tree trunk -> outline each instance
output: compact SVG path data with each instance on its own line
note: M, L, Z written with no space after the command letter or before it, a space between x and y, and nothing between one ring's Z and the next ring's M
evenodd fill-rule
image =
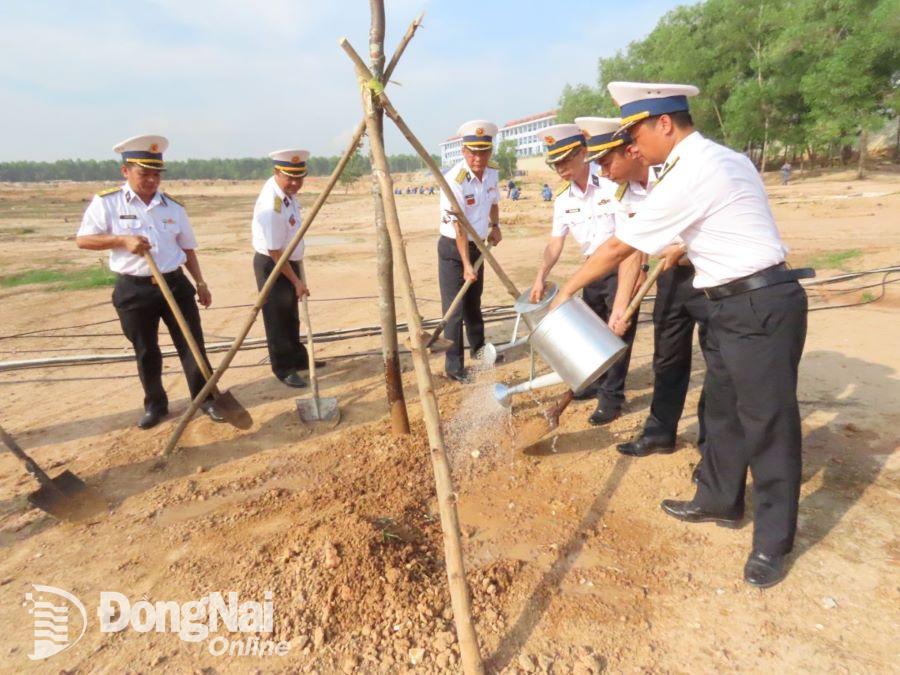
M859 154L857 172L857 179L865 179L865 161L867 156L868 134L868 130L864 128L860 132L859 147Z
M766 161L768 149L769 127L769 119L766 115L764 122L764 137L760 157L760 161L759 170L761 175L764 175L766 167Z
M397 212L392 179L389 171L383 143L383 136L375 125L377 117L371 93L365 90L362 97L366 108L366 122L373 162L372 171L379 182L386 223L398 269L398 277L405 307L420 398L431 451L431 459L435 480L438 507L444 539L444 554L454 620L463 670L468 675L482 675L484 671L472 617L471 597L466 579L455 493L444 441L443 431L427 351L424 345L424 334ZM365 65L360 60L357 72L361 75Z
M379 316L382 332L382 350L387 400L391 417L391 428L394 435L407 435L410 430L402 383L396 325L396 314L394 294L393 261L389 234L386 227L384 209L379 181L373 172L371 176L376 235L377 271L379 290ZM385 17L383 0L370 0L371 22L369 51L372 72L380 80L384 79L384 53ZM383 132L383 111L378 103L373 101L375 108L374 124L379 134ZM371 142L369 148L370 164L374 166Z

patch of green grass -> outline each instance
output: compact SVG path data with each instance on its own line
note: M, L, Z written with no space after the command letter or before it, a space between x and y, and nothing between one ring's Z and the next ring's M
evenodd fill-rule
M866 290L861 297L861 301L865 303L869 303L875 301L875 297L874 294Z
M808 263L811 267L827 269L844 269L844 265L848 262L862 255L862 251L858 249L848 249L844 250L825 252L821 253L810 258Z
M106 268L97 266L98 267L83 268L71 270L47 269L31 270L11 275L0 277L0 287L7 288L29 285L50 285L52 290L77 290L112 286L115 282L115 275Z
M15 236L22 235L32 234L36 232L36 229L29 227L15 227L3 231L4 234L17 235Z

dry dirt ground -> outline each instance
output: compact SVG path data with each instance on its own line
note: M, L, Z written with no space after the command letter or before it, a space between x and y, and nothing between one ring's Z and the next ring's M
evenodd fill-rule
M222 381L252 412L255 422L247 432L195 418L173 457L157 461L177 416L145 433L134 428L142 398L133 363L0 371L1 424L51 473L73 470L108 503L108 509L78 523L61 523L29 506L25 496L36 487L10 453L0 455L0 665L4 672L431 672L459 670L428 451L410 361L402 357L414 434L393 439L385 414L383 377L377 337L323 344L323 393L339 398L344 420L335 428L306 428L296 416L293 391L273 379L260 348L242 351ZM749 522L737 530L679 523L661 514L660 499L691 496L690 472L696 461L696 406L703 368L698 354L677 453L630 461L613 448L639 429L650 401L652 325L640 325L628 386L627 414L605 429L587 425L591 402L573 403L555 437L524 453L515 449L516 430L559 392L552 390L516 399L511 416L491 406L490 385L525 379L530 361L521 353L466 387L436 378L459 499L466 560L482 654L493 672L897 672L900 461L898 457L900 343L897 339L900 293L889 285L883 298L866 306L812 312L799 391L805 439L800 525L790 576L764 593L744 585L740 575L752 534ZM770 185L771 200L795 265L813 262L822 276L897 264L900 247L900 177L882 172L859 183L846 174L799 178L791 186ZM316 331L378 324L370 197L365 183L335 194L309 232L307 263ZM240 593L240 601L274 598L274 633L259 636L289 643L287 656L213 656L210 639L190 643L167 631L100 633L97 611L100 591L120 591L132 600L191 602L213 591ZM215 301L202 315L208 343L233 338L254 297L248 219L259 183L191 182L166 185L185 202L201 243L200 258ZM94 353L128 354L105 288L71 291L37 284L0 288L0 361ZM0 267L3 277L41 267L65 270L99 264L97 254L76 250L73 235L87 200L100 184L14 185L0 185ZM496 255L520 289L529 286L548 231L550 208L536 197L542 175L527 178L524 201L502 203L505 238ZM24 599L34 583L59 587L80 598L88 612L85 635L69 649L45 661L32 661L33 622ZM437 196L402 195L398 203L423 316L438 316L435 252ZM815 308L878 298L878 286L845 293L810 291ZM188 405L177 360L167 359L165 379L175 417ZM504 305L510 301L489 271L485 304ZM554 274L558 280L579 264L571 245ZM490 323L489 336L498 342L509 338L511 323ZM307 207L324 181L310 178L303 194ZM70 638L81 631L80 616L71 612ZM882 277L868 276L839 287L878 283ZM415 175L398 179L400 187L425 181ZM250 337L263 336L261 321Z

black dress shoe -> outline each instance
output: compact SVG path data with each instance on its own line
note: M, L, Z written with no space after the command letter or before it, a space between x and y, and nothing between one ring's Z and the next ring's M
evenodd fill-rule
M655 453L662 454L670 454L675 451L675 436L651 435L641 433L638 437L631 441L623 443L617 445L617 450L624 455L636 457L644 457Z
M786 555L770 555L757 551L753 551L748 558L744 570L744 579L748 584L760 588L768 588L777 584L785 578L787 571L787 567L785 563Z
M302 388L307 386L307 381L296 372L292 372L285 376L286 377L281 378L281 382L291 387L298 388Z
M217 408L212 400L210 400L203 403L198 407L203 412L214 422L220 423L225 421L225 418Z
M706 511L690 501L668 500L661 501L661 507L664 512L680 520L691 523L714 522L726 525L736 525L743 519L743 513L739 511L720 513Z
M464 370L460 372L451 372L449 371L445 372L445 376L449 379L465 384L469 382L468 373Z
M141 419L139 421L137 425L140 429L148 429L154 427L168 415L168 410L150 410L145 412Z
M587 421L594 426L602 426L610 423L621 416L621 408L607 407L600 403Z

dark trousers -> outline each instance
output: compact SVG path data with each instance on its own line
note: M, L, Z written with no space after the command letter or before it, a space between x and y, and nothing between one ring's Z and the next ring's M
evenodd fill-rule
M692 266L679 265L659 275L657 282L656 295L653 311L654 333L654 351L653 360L654 382L650 414L645 424L644 434L675 438L678 424L682 414L691 376L694 326L698 326L698 336L701 349L705 355L709 302L703 292L693 287L694 270ZM703 417L705 395L702 391L697 411L699 424L698 446L702 449L705 438L705 425Z
M450 373L462 373L464 368L463 324L465 324L466 333L472 356L484 345L484 324L481 309L481 299L484 282L484 265L478 271L477 279L466 292L459 308L448 319L442 335L454 344L445 354L445 372ZM439 281L443 314L447 311L464 283L462 261L454 239L442 235L438 243ZM481 255L475 243L469 241L469 252L470 260L474 266Z
M632 348L637 326L636 320L632 320L631 324L622 339L626 343L627 348L623 355L599 378L596 384L598 402L602 408L618 409L622 407L625 399L624 392L626 379L629 367ZM618 285L618 272L614 272L584 287L583 292L583 299L604 322L608 322L612 309Z
M139 375L144 392L144 410L159 412L167 410L168 400L161 379L163 361L158 340L160 318L165 323L179 356L192 398L202 390L206 382L159 287L153 283L149 277L136 277L118 274L112 297L124 334L134 348ZM177 303L205 359L204 342L199 312L195 299L195 288L180 269L165 276Z
M707 340L706 408L705 412L707 435L698 487L694 500L700 507L720 512L743 508L748 467L753 476L754 549L772 555L783 555L791 550L796 529L801 473L801 425L797 397L798 368L805 341L807 326L807 299L805 291L797 282L789 282L711 301Z
M281 379L296 371L309 369L309 362L307 349L300 340L300 325L298 301L294 286L283 274L279 274L262 309L271 369L277 378ZM254 253L253 266L258 289L261 290L275 266L275 262L270 256ZM288 261L292 268L299 278L299 264L295 261Z

